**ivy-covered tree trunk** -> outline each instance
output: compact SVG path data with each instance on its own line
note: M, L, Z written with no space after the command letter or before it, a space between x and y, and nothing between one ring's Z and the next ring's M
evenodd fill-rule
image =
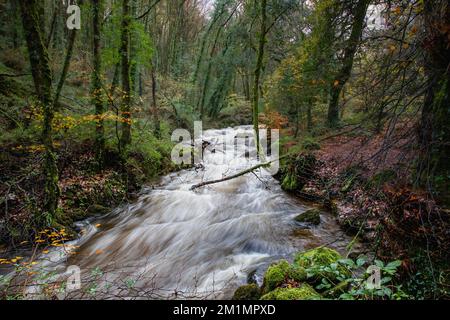
M200 119L202 120L204 119L206 98L208 91L208 86L210 83L211 69L212 69L214 53L215 53L218 42L222 29L218 27L210 53L207 68L205 74L205 76L202 87L201 96L199 103Z
M56 90L55 96L53 102L53 104L56 111L57 109L60 96L63 87L69 70L74 48L77 35L78 32L77 29L72 29L74 30L70 30L69 35L68 44L67 48L66 55L60 77ZM81 5L83 1L80 0L79 3ZM48 43L46 45L48 48Z
M130 50L129 46L130 42L130 29L131 25L130 6L130 0L123 0L122 13L122 24L121 47L120 51L121 53L122 75L122 100L121 109L122 123L121 148L123 149L131 143L131 93L130 64Z
M137 86L138 82L137 79L139 67L137 63L137 57L136 55L139 43L137 43L138 39L136 32L136 28L130 25L130 54L129 58L130 68L130 79L131 83L130 85L131 89L129 90L132 92L131 99L137 92ZM137 0L131 0L131 6L130 4L131 14L132 17L136 16L137 8Z
M43 39L47 33L46 30L46 25L45 20L46 18L45 13L46 15L46 10L45 1L36 1L36 11L37 15L36 18L39 24L39 26Z
M17 1L10 1L9 6L9 8L13 23L10 24L10 35L13 49L14 48L18 48L19 44L19 34L18 29L16 25L16 21L18 20L18 10Z
M43 111L43 121L42 140L45 150L45 160L43 169L45 177L44 203L43 207L44 215L38 219L42 223L49 223L55 215L58 204L60 193L58 185L58 172L56 156L54 151L52 134L53 132L52 122L54 117L54 113L52 99L52 81L48 55L40 27L41 23L36 0L30 0L26 1L20 1L21 13L23 25L29 56L32 75L37 95Z
M344 50L344 56L342 65L331 85L329 106L328 109L328 123L330 127L337 127L339 120L339 98L343 88L349 79L352 71L354 58L363 32L366 14L370 0L359 0L355 9L351 33Z
M157 105L157 99L156 95L157 87L156 76L156 72L154 66L154 64L152 64L151 69L152 89L152 102L153 112L155 124L155 130L154 130L156 138L161 138L161 125L159 117L159 111Z
M260 153L259 120L259 92L261 71L263 66L264 52L266 40L266 29L267 17L266 13L267 7L267 0L261 0L260 5L260 13L261 21L260 26L259 43L254 77L253 98L253 122L256 140L257 153L258 157Z
M95 109L96 120L95 139L95 146L96 160L100 168L103 168L105 143L104 122L102 116L105 111L102 90L102 83L101 74L102 70L101 51L101 19L103 7L103 0L92 0L93 18L93 61L92 84L92 91L91 95Z
M311 132L313 127L312 112L313 99L311 97L307 102L307 128L308 132Z
M418 170L419 184L427 188L433 193L441 192L440 196L449 204L450 200L448 194L450 171L450 149L449 145L450 137L450 127L448 123L450 116L450 43L447 30L450 22L450 6L447 0L424 1L424 29L426 37L423 44L426 55L424 60L426 73L428 80L428 87L423 106L419 134L419 141L421 149Z

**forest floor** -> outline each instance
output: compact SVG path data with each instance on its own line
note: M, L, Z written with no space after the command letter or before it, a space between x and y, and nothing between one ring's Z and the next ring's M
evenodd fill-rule
M370 137L352 130L339 132L321 139L320 147L314 146L312 151L302 151L284 164L279 180L283 182L292 170L292 164L297 167L295 172L299 182L295 188L287 189L304 200L319 203L336 215L338 222L347 233L368 244L377 257L386 261L397 259L402 261L402 273L408 281L424 283L428 281L433 282L430 278L440 278L436 283L430 284L430 291L436 290L435 294L449 295L446 290L450 282L449 262L450 258L450 237L448 233L450 229L450 211L445 206L433 199L428 192L414 188L411 182L411 165L413 157L414 143L409 138L414 127L399 125L389 133L389 139L386 139L387 131ZM316 159L312 165L307 165L310 153ZM288 143L287 153L293 145ZM421 276L417 280L418 269Z

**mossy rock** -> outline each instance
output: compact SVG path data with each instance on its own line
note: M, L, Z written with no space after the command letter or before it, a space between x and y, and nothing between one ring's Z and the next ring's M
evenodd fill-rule
M338 252L332 249L325 247L319 247L309 251L298 253L295 257L294 261L294 265L300 268L309 269L318 269L323 267L327 267L333 264L338 262L342 257ZM343 265L338 265L337 269L342 275L349 276L351 275L350 271ZM325 272L321 275L331 281L336 281L336 275L331 272ZM314 277L318 279L318 276Z
M288 157L283 163L280 171L282 172L281 177L282 182L281 185L282 189L289 192L298 191L302 190L305 185L308 181L312 179L315 174L315 169L317 161L314 155L310 154L298 154L300 155Z
M321 299L320 294L315 291L310 285L306 284L302 284L299 288L278 288L268 293L261 297L261 300L317 300Z
M320 210L318 209L312 208L314 209L310 209L299 215L294 219L298 222L305 223L310 223L316 225L320 224Z
M252 283L254 284L250 284L239 287L235 292L233 296L232 300L259 300L261 296L261 291L257 284Z
M291 279L297 281L301 281L305 280L307 275L304 269L300 267L295 267L291 265L286 260L282 260L277 263L269 267L264 276L264 280L263 287L265 293L273 290L277 287L283 284L286 280Z
M291 173L288 173L283 179L281 186L283 190L288 191L295 191L297 188L297 179L295 175Z
M336 262L343 257L336 251L332 249L325 247L318 247L318 248L304 252L298 253L295 257L294 262L295 264L304 268L309 268L313 266L326 266Z

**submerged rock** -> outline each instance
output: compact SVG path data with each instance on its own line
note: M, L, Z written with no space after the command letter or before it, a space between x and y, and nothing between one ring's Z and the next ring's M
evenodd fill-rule
M310 209L299 215L294 219L298 222L305 223L310 223L316 225L320 224L321 220L320 219L320 211L319 209L313 208L314 209Z
M257 284L253 283L254 284L250 284L239 287L235 292L233 296L232 300L258 300L261 296L261 291Z
M278 288L268 293L261 297L261 300L316 300L321 299L320 294L315 291L309 284L303 284L299 287L295 288Z
M307 228L297 228L292 232L292 236L306 239L310 239L315 238L315 237L311 230Z

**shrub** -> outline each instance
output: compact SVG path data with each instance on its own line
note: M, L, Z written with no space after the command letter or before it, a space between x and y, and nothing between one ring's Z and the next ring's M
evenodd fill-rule
M305 137L301 143L302 149L310 151L319 150L321 149L321 147L319 143L312 137Z
M27 61L23 58L23 54L19 51L21 50L13 49L4 49L1 54L0 59L4 64L6 66L16 71L23 71L25 68L25 61Z

